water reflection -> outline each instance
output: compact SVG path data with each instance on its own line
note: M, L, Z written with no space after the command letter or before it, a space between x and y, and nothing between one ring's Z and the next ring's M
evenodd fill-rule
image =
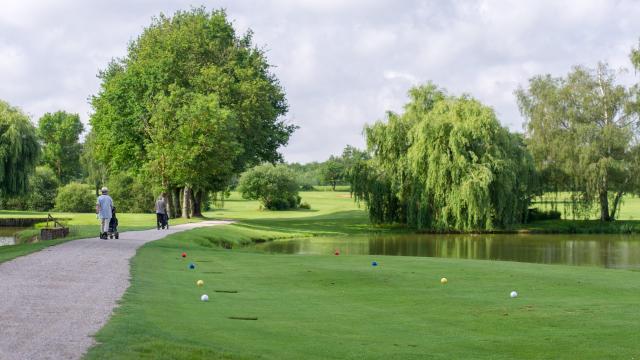
M596 266L611 268L640 268L640 236L636 235L535 235L513 234L487 235L443 235L421 234L355 236L340 238L330 237L306 238L266 243L258 246L262 250L275 253L304 254L331 254L336 249L340 249L341 253L347 255L380 255L413 256L512 261L536 263Z

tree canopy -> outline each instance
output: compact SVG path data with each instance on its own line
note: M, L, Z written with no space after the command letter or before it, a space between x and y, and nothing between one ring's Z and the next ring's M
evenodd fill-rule
M54 170L58 180L63 184L75 179L79 179L81 175L81 168L80 159L82 146L79 142L80 136L84 129L83 125L78 114L71 114L64 111L58 111L54 113L47 113L40 118L38 122L37 134L42 143L42 162Z
M29 175L33 173L39 157L40 149L35 128L26 115L19 109L11 106L0 99L0 195L5 196L17 195L25 192L27 188Z
M410 102L406 104L402 114L387 113L387 121L379 121L365 128L368 146L374 156L372 160L363 160L353 166L352 188L357 200L365 200L372 221L379 223L400 222L415 228L442 231L457 231L489 230L522 222L526 216L534 179L533 164L520 135L512 134L499 123L492 109L467 96L454 97L430 83L410 90Z
M593 204L598 204L600 209L600 219L606 221L615 219L618 213L622 196L638 189L639 154L638 141L638 112L634 104L634 91L616 83L615 73L606 64L600 63L594 70L577 65L566 77L536 76L530 80L527 88L521 88L516 92L521 112L525 118L527 144L533 156L536 166L542 177L543 191L570 191L572 199L572 209L575 216L588 216Z
M130 46L126 57L113 61L100 75L102 82L100 93L92 98L92 104L95 111L91 119L95 140L93 153L112 171L143 172L165 190L177 187L197 191L222 191L233 174L238 174L248 166L264 162L275 162L281 159L278 148L287 143L295 127L281 118L288 111L285 95L262 50L253 45L251 31L239 37L222 9L207 13L202 7L187 11L178 11L171 18L160 14Z

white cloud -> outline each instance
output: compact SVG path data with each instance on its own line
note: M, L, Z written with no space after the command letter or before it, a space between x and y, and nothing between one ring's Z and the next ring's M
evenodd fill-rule
M79 0L4 0L0 14L0 98L20 107L37 118L45 112L62 109L79 113L86 123L91 109L86 100L99 89L97 73L111 58L125 55L127 43L138 35L154 15L201 5L224 7L240 32L253 28L258 45L265 46L269 60L286 90L290 107L289 119L301 127L283 151L288 161L323 160L349 144L363 146L362 126L384 117L385 110L400 111L411 86L430 80L456 94L469 93L495 109L503 124L519 131L522 122L512 93L518 85L524 85L531 76L542 73L563 76L575 64L592 66L602 59L616 68L629 67L628 54L631 46L637 46L640 35L640 3L632 0L608 1L604 0L536 1L496 0L474 1L394 0L276 0L259 2L247 0L192 1L187 4L182 0L93 1ZM620 75L625 83L638 82L634 71Z

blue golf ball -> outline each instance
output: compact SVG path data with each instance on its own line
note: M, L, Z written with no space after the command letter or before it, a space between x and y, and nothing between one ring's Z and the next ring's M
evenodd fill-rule
M195 269L195 264L191 263L189 265L189 269Z
M376 266L379 264L375 261L374 261L370 264L375 267Z

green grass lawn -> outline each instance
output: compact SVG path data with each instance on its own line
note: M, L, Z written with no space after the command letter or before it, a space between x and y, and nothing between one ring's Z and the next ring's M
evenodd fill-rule
M144 245L132 262L132 283L114 317L97 335L99 345L90 350L86 359L365 359L614 359L631 359L640 356L636 335L640 329L640 313L636 312L640 286L637 272L584 267L556 266L503 262L381 256L331 256L269 255L242 248L222 249L221 242L237 243L288 236L289 232L258 230L240 225L222 227L198 229ZM229 317L255 317L259 320L234 320ZM210 296L209 303L198 300L204 292ZM521 295L514 300L508 296L513 289ZM438 282L443 275L450 280L446 286ZM205 281L203 289L194 285L199 278ZM197 265L195 270L188 270L189 261ZM182 251L187 251L187 259L179 258ZM381 266L371 267L372 260L377 260Z
M234 225L193 230L144 245L132 261L132 283L114 317L97 335L98 345L86 354L87 359L422 359L484 358L489 359L603 359L640 357L636 334L640 328L640 314L636 310L640 289L638 272L585 267L557 266L504 262L385 256L316 256L264 254L242 244L289 237L337 234L351 235L372 231L400 231L395 228L369 226L363 211L345 193L309 192L302 195L313 206L311 211L270 212L257 210L259 204L234 197L223 208L209 212L207 216L240 220ZM508 296L513 289L521 294L515 300ZM236 320L229 317L255 317L259 320ZM207 293L210 302L200 302L200 295ZM443 275L450 280L446 286L438 282ZM206 282L202 289L195 284L200 278ZM196 263L196 270L187 269L190 262ZM187 259L179 258L183 250L188 253ZM372 268L374 259L381 265Z

